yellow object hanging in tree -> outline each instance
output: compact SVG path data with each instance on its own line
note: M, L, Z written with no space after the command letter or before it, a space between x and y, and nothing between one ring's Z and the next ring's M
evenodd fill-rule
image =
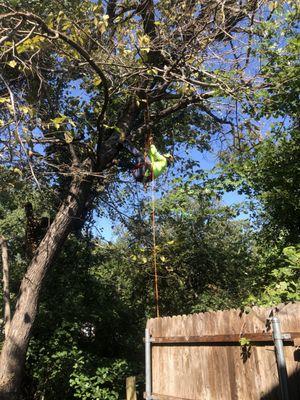
M156 179L166 171L170 160L171 160L172 156L169 154L165 154L163 155L159 153L154 144L151 144L148 155L151 162L151 171L147 170L145 174L146 178L147 177L152 173L152 179Z

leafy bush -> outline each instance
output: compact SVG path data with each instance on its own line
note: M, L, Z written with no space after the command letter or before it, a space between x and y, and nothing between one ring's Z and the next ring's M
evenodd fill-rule
M283 302L296 301L300 301L300 245L295 246L290 246L283 249L281 256L278 260L279 265L275 267L270 271L268 279L270 283L267 285L263 286L261 291L254 295L250 295L246 301L247 304L270 305L278 304Z
M120 398L119 393L123 390L126 375L129 369L126 360L110 360L106 359L99 360L97 361L102 366L97 368L93 374L90 370L90 366L83 356L78 359L73 368L70 379L70 386L75 390L74 397L84 400L89 399L100 400L116 400Z

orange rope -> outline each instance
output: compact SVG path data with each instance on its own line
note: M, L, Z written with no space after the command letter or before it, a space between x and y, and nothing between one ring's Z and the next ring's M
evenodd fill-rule
M146 127L145 146L145 154L148 152L153 140L152 135L153 137L152 132L150 124L150 114L149 105L148 94L146 97L146 106L144 114L144 120Z
M155 211L155 184L153 171L152 169L151 173L152 209L151 215L152 225L152 246L153 244L152 253L152 267L154 274L154 293L156 313L156 317L160 317L159 306L159 295L158 282L157 259L156 236ZM145 148L145 159L153 140L151 127L150 124L150 116L148 96L147 94L146 99L146 107L144 115L144 119L146 127ZM145 184L145 188L147 188L147 184Z
M152 265L154 273L154 287L155 301L156 313L156 317L160 317L159 306L159 296L158 281L157 262L156 241L156 234L155 213L155 182L152 174L152 183L151 187L152 191L152 242L153 246L152 253Z

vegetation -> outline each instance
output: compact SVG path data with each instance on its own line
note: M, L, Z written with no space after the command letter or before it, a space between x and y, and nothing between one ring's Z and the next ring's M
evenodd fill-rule
M76 0L52 1L9 0L0 3L0 184L0 242L3 259L3 288L0 292L4 305L2 317L0 370L0 399L124 399L124 378L132 374L138 376L139 397L143 391L143 333L146 319L155 315L152 260L153 250L151 223L152 204L150 190L133 181L126 166L129 156L122 143L127 140L143 151L151 138L160 150L174 152L177 160L167 176L156 184L155 216L159 288L159 307L163 316L253 305L271 305L300 299L300 234L299 157L300 153L299 108L299 37L297 33L298 7L293 1L211 1L206 4L195 1L146 0L141 2ZM102 215L109 216L115 226L115 239L110 243L98 230ZM219 160L211 171L205 171L193 154L216 154ZM222 196L231 190L243 195L241 204L225 204ZM5 254L6 245L8 249L8 265Z

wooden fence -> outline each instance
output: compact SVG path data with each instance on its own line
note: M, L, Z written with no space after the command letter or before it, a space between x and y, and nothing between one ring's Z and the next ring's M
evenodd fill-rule
M150 319L147 324L151 337L152 381L152 398L162 400L280 400L281 398L272 332L269 319L274 313L280 319L282 332L291 335L285 335L290 338L284 341L284 350L287 367L289 391L289 400L300 400L300 346L300 321L300 303L293 303L272 308L259 308L255 307L248 313L237 310L231 310L179 316ZM250 346L241 346L240 341L241 337L250 340Z

